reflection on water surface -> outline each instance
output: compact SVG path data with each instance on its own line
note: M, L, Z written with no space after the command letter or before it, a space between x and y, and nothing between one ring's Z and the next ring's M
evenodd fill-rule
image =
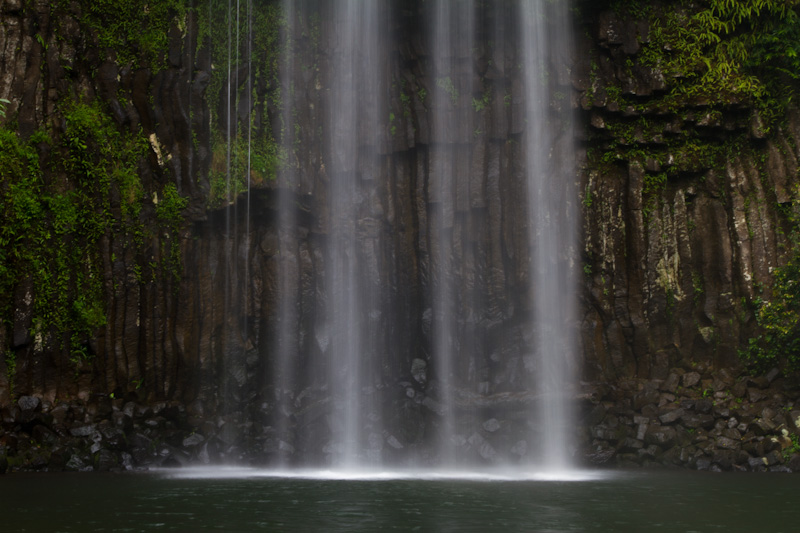
M525 531L529 532L606 531L752 531L793 532L800 517L795 501L800 477L780 474L720 474L685 472L589 472L561 480L508 480L498 473L477 475L430 473L423 478L400 472L346 477L340 474L308 471L298 474L232 468L128 474L12 474L0 479L4 532L175 531L402 531Z

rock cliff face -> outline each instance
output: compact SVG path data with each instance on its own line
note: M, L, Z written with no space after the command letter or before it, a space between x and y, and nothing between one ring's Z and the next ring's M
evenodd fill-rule
M195 9L171 27L162 63L120 64L85 23L83 3L0 1L0 91L23 139L46 124L57 138L67 135L62 104L68 98L101 102L119 130L146 137L149 149L139 164L143 237L137 245L108 228L97 241L106 320L85 343L89 357L74 362L56 333L36 329L33 278L20 278L11 297L13 311L0 326L0 342L8 354L0 381L2 404L12 406L10 393L41 396L47 402L76 397L87 403L100 394L142 402L174 401L188 406L193 421L219 415L220 441L273 453L278 448L268 430L281 415L273 410L274 339L283 314L278 290L294 295L293 325L300 346L296 368L314 368L324 361L331 332L320 315L326 280L325 241L330 237L329 181L337 169L320 133L328 130L330 54L336 32L326 2L310 3L294 24L295 65L289 80L280 81L263 52L240 47L242 60L222 77L222 89L213 85L221 60ZM574 151L577 164L579 197L562 199L582 206L579 370L583 381L609 383L616 393L594 391L593 401L618 402L639 392L632 379L664 380L691 370L739 368L737 352L755 328L750 302L771 283L771 269L780 264L786 222L781 209L793 200L800 153L800 114L794 109L769 136L749 103L735 100L720 108L697 99L675 109L660 105L670 81L643 59L642 44L649 41L648 20L609 11L577 17L574 55L553 49L548 71L556 93L549 121L574 112L576 138L556 133L555 151ZM430 43L426 41L423 7L400 2L382 14L388 41L379 76L388 89L381 131L358 131L361 143L380 155L358 164L364 193L358 199L359 268L367 287L380 287L380 298L364 313L384 348L376 382L394 391L398 444L418 443L436 410L425 404L437 375L430 366L432 261L442 244L432 228L442 220L453 249L457 348L469 362L458 379L499 404L520 388L528 342L529 289L522 144L524 107L512 11L485 11L478 24L478 47L457 53L447 111L460 117L447 139L432 140L430 121L433 91L448 91L429 74ZM230 149L248 123L255 135L287 149L273 179L253 167L249 194L228 191L220 202L214 174L231 163ZM319 405L325 401L311 370L299 374L293 423L321 426ZM181 226L173 230L158 217L169 183L188 201ZM454 183L439 183L431 170L445 149L457 153ZM288 197L295 206L296 227L280 233L278 203ZM292 132L273 95L292 94ZM48 169L44 181L69 190L70 176ZM739 147L723 159L703 156L705 148ZM585 422L606 428L610 420L604 407ZM599 441L602 449L617 441L596 430L583 442ZM39 146L41 159L58 159L60 152ZM280 264L295 275L281 286ZM180 263L169 263L174 245L180 248ZM631 413L613 412L623 426ZM119 198L110 201L114 212L122 210ZM295 442L299 450L314 444Z
M664 104L667 85L664 75L643 60L640 43L649 42L649 23L604 11L583 37L574 80L580 95L587 155L582 176L586 273L583 300L584 321L582 326L587 376L603 377L626 376L665 378L671 366L703 362L718 367L737 366L737 351L751 334L754 323L750 303L771 281L771 269L779 265L787 220L779 213L791 202L796 188L799 115L791 109L784 123L767 137L757 111L737 98L714 106L704 98L687 98L678 109ZM702 151L729 145L722 158L708 158Z

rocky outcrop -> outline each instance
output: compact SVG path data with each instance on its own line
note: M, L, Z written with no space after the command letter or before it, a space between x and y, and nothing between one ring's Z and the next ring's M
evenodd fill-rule
M664 380L623 380L611 385L599 386L590 390L585 400L584 419L589 443L586 458L588 464L614 465L623 467L642 466L721 471L735 470L742 471L794 472L800 470L800 423L800 412L795 407L799 384L797 380L781 377L777 370L760 377L737 375L726 369L712 371L703 365L697 365L688 369L672 367Z
M23 396L16 403L2 409L4 435L0 441L0 456L8 456L10 469L61 471L120 471L159 466L163 467L180 466L214 450L213 445L197 437L192 423L197 424L181 403L159 403L145 406L129 398L125 400L104 397L86 403L79 401L54 405L37 397Z

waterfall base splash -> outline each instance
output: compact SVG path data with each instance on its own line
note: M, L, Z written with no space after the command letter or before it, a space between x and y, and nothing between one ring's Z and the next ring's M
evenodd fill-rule
M612 473L607 471L567 470L556 472L523 472L517 469L492 469L476 471L439 469L433 470L389 470L289 469L276 470L238 467L193 467L180 469L163 469L155 471L159 474L178 479L235 479L268 478L333 480L353 480L376 481L388 480L455 481L538 481L571 482L592 481L612 477Z

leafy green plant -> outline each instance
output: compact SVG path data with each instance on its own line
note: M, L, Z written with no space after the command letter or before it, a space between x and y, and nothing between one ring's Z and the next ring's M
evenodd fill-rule
M754 104L766 122L766 128L782 115L782 109L794 90L785 81L800 78L800 19L797 0L705 0L698 2L681 0L676 7L661 13L644 9L650 17L651 29L648 42L644 44L641 55L645 64L662 72L670 90L663 103L676 110L689 101L701 101L710 106L746 101Z
M279 147L270 134L251 139L249 143L246 133L237 133L229 143L219 131L212 139L212 161L209 173L210 189L207 203L209 208L215 209L232 204L240 194L247 191L249 185L260 185L276 177L278 169L287 163L288 155L285 147Z
M792 228L789 238L790 244L787 254L787 260L784 265L774 269L770 296L760 297L754 302L756 319L758 326L758 335L749 339L748 347L739 354L757 370L763 371L773 367L781 367L785 373L800 371L800 202L795 201L790 216Z
M11 102L9 100L4 98L0 98L0 117L5 117L6 113L5 110L5 106Z
M6 375L8 385L9 389L9 397L13 399L15 395L16 365L16 354L11 350L7 350L5 353Z
M155 70L159 70L165 66L165 52L168 48L168 38L170 26L174 24L181 28L186 27L187 3L180 0L163 0L154 2L150 0L94 0L83 3L81 22L94 30L101 47L115 50L118 63L142 66L142 61Z
M794 455L800 453L800 438L796 433L789 434L787 430L783 428L782 432L783 436L789 438L791 443L788 447L784 449L782 454L785 461L787 461Z
M53 349L59 349L77 366L92 355L87 341L106 323L105 292L101 241L105 239L136 248L142 246L149 231L139 217L143 203L149 199L139 178L139 168L150 147L142 132L122 132L98 102L63 101L59 109L65 127L58 134L40 129L25 140L15 132L0 127L0 250L0 312L7 317L12 306L11 297L17 287L25 287L31 301L32 319L31 332ZM163 202L156 206L156 224L169 231L153 231L154 235L168 235L159 239L162 245L177 246L177 239L173 239L185 202L169 184L160 194ZM179 257L177 247L164 252L163 267L175 270ZM56 155L45 165L39 158L40 151ZM45 179L54 174L65 177L61 180ZM127 265L135 273L139 265Z
M487 88L482 94L480 98L472 98L472 104L473 108L476 112L480 112L489 107L491 95L491 88Z
M593 195L590 184L587 183L582 200L582 203L585 208L590 208L593 204L594 198L593 200Z
M179 233L183 220L182 213L188 204L188 200L180 195L174 183L169 183L164 186L161 197L156 205L156 215L162 228L166 230L165 239L162 244L163 263L173 275L176 280L180 278L181 270L180 237Z
M444 77L436 78L436 84L440 89L444 90L449 97L453 106L457 105L460 98L460 94L458 90L455 86L451 78L449 77Z

